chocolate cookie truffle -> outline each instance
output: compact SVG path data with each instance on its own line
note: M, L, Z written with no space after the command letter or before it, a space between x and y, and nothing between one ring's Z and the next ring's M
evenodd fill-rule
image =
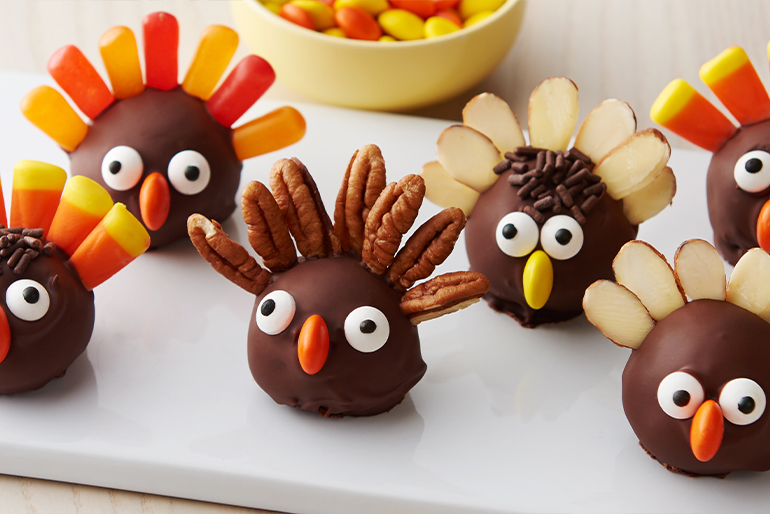
M127 27L114 27L106 32L100 41L100 50L112 84L111 92L77 47L64 46L51 57L47 66L53 78L91 122L87 126L56 90L43 86L31 91L22 102L22 110L26 117L56 141L70 156L73 174L86 176L98 182L109 191L115 201L123 202L151 233L153 247L165 245L185 235L186 220L194 211L219 219L226 219L235 208L234 196L240 181L241 160L282 148L299 140L305 132L304 119L295 109L284 107L235 128L230 128L261 96L276 79L270 64L253 54L239 62L219 88L214 90L238 44L238 34L223 26L209 26L204 33L194 60L181 85L177 79L177 49L179 30L176 18L166 13L152 13L143 20L146 78L143 82L135 38Z
M770 98L744 50L738 47L731 47L704 65L699 72L701 78L741 125L736 128L731 121L687 83L680 79L673 80L659 96L652 108L651 115L653 120L695 144L713 153L707 176L707 195L709 216L714 232L715 246L724 259L734 265L749 249L759 246L766 251L770 250L770 136Z
M622 396L625 413L643 448L668 469L692 475L724 475L733 471L766 471L770 468L770 424L764 416L767 390L770 386L770 310L770 292L760 282L767 283L770 258L762 249L752 249L739 261L727 287L721 260L713 247L701 240L691 240L682 245L676 255L676 269L672 270L661 256L646 244L636 241L626 244L618 255L615 268L618 283L603 281L595 283L585 293L585 309L588 319L617 344L634 348L623 373Z
M249 328L248 351L250 369L258 385L278 403L327 416L366 416L391 410L422 377L427 368L421 356L417 324L476 303L489 288L489 282L478 272L445 273L422 283L451 252L466 220L460 209L445 209L418 228L399 252L401 240L416 219L424 194L423 179L412 174L386 186L384 162L377 146L367 145L353 155L337 199L333 225L325 210L313 179L298 159L278 160L271 172L272 195L262 183L252 181L244 192L242 206L251 244L270 271L263 269L243 247L226 237L218 223L194 214L188 221L189 236L203 257L221 274L257 296ZM303 257L298 260L294 243Z
M485 274L492 284L487 300L494 309L509 314L526 327L571 319L581 313L584 288L599 278L610 278L612 259L622 245L636 236L638 224L658 213L671 202L676 188L674 174L666 165L671 151L665 137L654 129L637 132L635 115L626 103L609 99L590 112L577 135L573 149L567 148L577 120L577 87L567 78L550 78L541 83L531 95L529 112L530 146L526 144L517 120L506 103L490 93L475 97L463 111L464 124L447 128L438 139L438 160L423 167L428 199L442 206L457 205L469 215L466 244L471 269Z
M94 325L94 296L91 289L111 276L149 247L149 236L139 222L120 204L113 205L108 193L88 178L76 177L65 185L66 173L61 168L32 161L20 161L14 169L14 187L10 221L12 228L0 228L0 291L5 291L0 296L0 393L15 393L38 389L64 372L87 347ZM0 223L6 224L5 209L0 202Z

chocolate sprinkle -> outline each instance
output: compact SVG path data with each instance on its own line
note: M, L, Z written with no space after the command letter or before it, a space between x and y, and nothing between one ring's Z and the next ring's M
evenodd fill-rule
M553 196L547 196L539 200L534 203L534 208L540 211L553 207L555 202Z
M580 209L577 205L573 205L570 209L570 211L575 220L581 225L585 223L586 221L584 216Z
M606 183L600 182L593 185L586 187L583 191L584 195L587 196L601 195L605 191L607 187Z
M523 147L518 147L514 149L514 154L524 156L536 156L543 150L541 149L530 146L521 146Z
M537 186L538 180L536 177L532 177L517 193L520 198L524 198Z
M521 186L527 183L528 182L530 177L528 177L524 175L509 175L508 180L509 184L512 186Z
M538 223L543 223L546 217L540 212L531 206L528 205L523 208L523 212L527 214L531 217Z
M599 196L593 195L595 196L590 196L581 204L580 209L584 214L588 214L599 201Z
M516 162L512 163L511 167L515 172L519 173L523 173L528 172L529 168L528 164L519 162Z
M568 151L568 156L575 160L575 159L580 160L586 163L592 163L591 159L577 148L573 147Z
M499 175L506 171L512 167L512 162L509 160L504 160L499 163L493 168L493 172L498 175Z
M562 201L565 207L570 208L573 206L573 200L571 195L568 191L563 184L559 184L556 188L555 191Z
M533 198L537 198L539 195L547 190L547 188L545 185L541 183L530 192L530 196Z
M43 242L42 238L44 231L43 229L33 229L17 227L10 228L6 228L0 225L0 258L8 258L8 266L13 269L13 274L20 275L25 271L30 262L41 254L48 256L52 253L56 245L52 242Z
M589 174L588 170L584 169L569 177L564 181L564 185L569 188L581 182L581 181L586 180Z

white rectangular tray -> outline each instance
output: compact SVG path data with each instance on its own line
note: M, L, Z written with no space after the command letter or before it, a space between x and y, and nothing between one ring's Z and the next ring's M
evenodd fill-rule
M254 384L246 362L246 332L254 298L213 271L186 240L167 248L148 253L96 290L96 326L87 352L60 378L36 392L0 397L0 473L50 479L291 512L337 513L562 512L719 512L735 507L750 511L770 511L770 474L736 472L724 480L690 478L668 472L641 450L621 408L620 378L628 353L603 338L584 318L530 331L481 304L420 326L423 354L429 370L400 406L385 414L369 418L327 419L275 404ZM312 173L330 210L350 155L366 142L381 146L391 181L420 169L423 163L435 159L435 141L448 122L311 105L297 105L307 119L307 136L294 147L245 162L241 186L254 179L266 181L272 161L284 156L298 156ZM693 237L712 238L705 206L705 173L710 155L702 152L674 150L671 162L680 186L673 207L643 225L639 235L670 257L680 242ZM19 159L44 160L68 167L65 153L21 116L17 107L25 91L47 80L44 76L0 74L0 172L9 204L12 165ZM245 226L238 211L223 225L230 235L247 246ZM468 269L462 240L453 256L440 269L444 271ZM279 104L261 100L250 116L271 110ZM426 201L420 221L438 210Z

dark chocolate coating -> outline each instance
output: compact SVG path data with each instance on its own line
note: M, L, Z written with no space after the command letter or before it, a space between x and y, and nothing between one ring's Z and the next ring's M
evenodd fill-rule
M721 389L728 382L737 378L748 378L758 383L766 393L770 394L770 325L755 314L727 302L711 300L696 300L675 311L657 324L637 350L633 351L625 368L622 380L622 395L624 410L633 429L643 446L660 462L692 474L707 475L718 475L740 470L763 471L770 469L770 414L768 410L754 423L742 426L735 425L725 419L722 444L714 457L706 462L697 461L690 446L690 429L692 419L677 420L664 413L657 400L657 389L663 378L675 371L686 371L695 377L704 388L706 400L711 399L718 402Z
M715 246L724 259L733 265L750 249L758 246L756 231L758 218L761 208L770 197L770 191L766 190L758 193L750 193L738 188L734 178L734 170L737 160L746 153L753 150L761 150L770 151L770 119L753 125L739 128L735 135L722 146L713 156L708 170L707 181L707 195L709 216L714 232Z
M249 327L248 356L251 372L259 385L275 402L328 416L366 416L388 411L403 400L405 395L424 375L427 368L421 357L418 330L400 310L401 295L387 284L384 279L369 272L356 256L340 255L334 257L302 262L288 271L274 275L268 288L257 298ZM344 331L344 322L349 313L360 306L372 306L383 312L389 321L390 335L384 346L375 352L365 353L356 350L347 342ZM314 375L309 375L302 370L298 359L297 344L299 333L306 319L315 314L320 315L328 326L330 341L329 355L322 369ZM274 290L284 290L295 298L296 313L289 327L278 335L266 335L256 324L256 309L263 297Z
M607 193L603 194L599 202L586 216L586 223L581 226L584 234L584 244L579 253L570 259L561 261L551 258L554 273L553 290L543 309L535 310L528 306L524 298L522 282L523 271L529 255L522 257L512 257L502 252L495 241L496 228L501 218L511 212L522 211L525 206L534 206L535 199L528 197L522 200L517 193L520 188L508 184L508 177L515 172L510 170L503 173L493 186L481 195L466 225L466 247L472 270L483 273L491 282L491 288L486 297L491 307L514 317L525 327L533 327L543 323L559 322L573 318L582 313L582 298L587 287L598 279L613 279L611 263L622 245L636 237L638 227L630 224L623 213L622 202L613 200ZM555 215L550 211L543 211L546 220ZM536 249L543 250L542 245L538 242Z
M39 389L52 379L63 374L66 370L86 348L94 328L94 294L85 289L75 272L67 266L57 251L49 257L41 255L31 261L22 275L15 275L4 258L1 264L0 285L0 306L6 314L11 335L10 349L6 357L0 364L0 393L14 393ZM6 305L6 289L18 279L31 279L42 285L48 292L50 299L49 311L40 319L35 321L25 321L17 318Z
M94 120L84 140L70 155L72 174L87 176L106 188L114 201L124 203L132 214L142 221L139 203L139 194L143 180L153 172L158 172L168 179L168 163L174 155L183 150L195 150L206 158L212 171L209 185L197 195L184 195L176 191L169 181L170 208L167 220L157 231L148 230L151 237L151 249L187 236L186 220L192 213L199 213L210 219L224 221L235 209L235 195L239 184L242 165L235 153L232 142L232 131L216 122L207 111L204 102L187 94L180 88L170 91L163 91L147 88L143 93L117 102ZM126 145L138 151L144 164L143 175L138 184L129 190L119 191L110 188L103 182L101 168L103 158L108 151L118 145Z

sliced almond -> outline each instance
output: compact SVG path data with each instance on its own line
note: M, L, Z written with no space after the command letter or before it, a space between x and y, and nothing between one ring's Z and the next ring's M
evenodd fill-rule
M489 137L501 153L511 152L517 147L527 145L518 121L507 103L499 97L490 93L483 93L474 97L468 102L463 110L463 123Z
M618 283L624 286L634 293L648 310L653 319L661 320L678 308L682 307L687 300L680 288L673 270L662 255L650 245L644 242L635 240L627 243L622 247L613 261L613 269Z
M658 176L652 182L642 189L630 194L622 199L624 213L629 222L634 225L639 224L655 216L667 206L671 204L676 192L676 180L673 172L670 167L665 167Z
M692 300L701 299L711 299L724 301L726 297L726 277L723 262L716 249L708 242L698 239L684 241L677 250L674 258L675 266L675 272L685 294Z
M583 301L583 306L587 319L609 339L617 345L637 349L654 327L654 322L644 305L633 293L623 286L607 280L599 280L587 288Z
M613 149L636 132L636 116L628 103L615 99L609 99L604 101L590 112L579 129L574 146L588 156L593 162L597 163Z
M594 171L607 185L610 196L615 199L620 199L642 189L654 181L666 166L670 155L670 146L664 135L656 129L647 129L631 136L608 154L599 163Z
M503 159L497 148L488 137L474 129L461 125L456 125L446 128L439 137L437 144L437 152L438 160L447 172L460 182L479 192L485 192L499 178L492 169Z
M528 123L531 146L541 148L553 150L566 150L576 127L578 115L578 88L571 80L563 77L552 77L541 82L532 93L530 97L528 111Z
M457 207L462 210L466 217L470 215L480 195L477 191L455 180L443 167L438 161L433 161L424 165L420 173L425 182L426 190L426 198L435 204L441 207Z
M770 313L770 271L770 256L760 248L752 248L736 264L729 281L726 296L727 301L744 308L770 321L766 315Z

